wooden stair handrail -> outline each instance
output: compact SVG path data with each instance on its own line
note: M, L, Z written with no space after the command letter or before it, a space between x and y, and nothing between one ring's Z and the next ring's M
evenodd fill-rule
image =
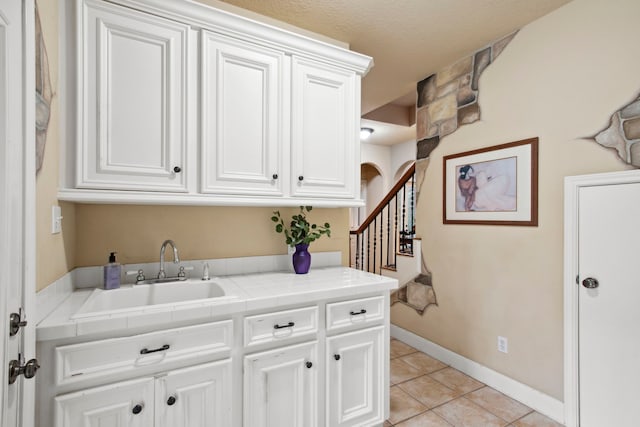
M409 168L402 176L394 186L389 192L360 226L355 230L351 230L349 234L361 234L373 221L377 216L384 208L396 195L399 191L409 180L415 172L415 162Z

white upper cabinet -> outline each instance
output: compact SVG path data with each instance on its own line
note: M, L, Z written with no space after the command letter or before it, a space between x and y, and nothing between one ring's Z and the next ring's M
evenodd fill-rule
M61 3L64 40L60 49L64 65L61 101L64 111L60 200L93 203L127 203L164 205L331 206L359 206L359 165L360 81L373 62L367 56L191 1L143 0L69 0Z
M202 31L201 45L202 59L202 107L201 118L202 140L202 160L201 169L202 193L223 194L283 196L283 181L287 177L282 169L281 150L284 128L283 102L285 97L283 78L286 59L283 52L268 49L226 37L207 31Z
M77 156L77 187L84 188L163 191L168 192L187 192L184 169L186 148L186 72L189 26L101 1L86 0L83 7L81 56L83 60L81 64L84 84L79 91L84 114Z
M355 104L360 102L359 80L353 71L342 69L295 57L292 61L292 110L291 119L292 139L291 144L292 172L295 178L291 189L293 196L336 198L355 198L356 176L355 169L359 167L359 145L357 141L359 130L359 109Z

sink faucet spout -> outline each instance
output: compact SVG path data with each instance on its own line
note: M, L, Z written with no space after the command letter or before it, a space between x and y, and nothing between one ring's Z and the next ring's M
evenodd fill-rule
M164 269L165 259L165 253L167 245L171 245L173 252L173 260L174 264L178 264L180 261L178 254L178 250L175 244L172 240L166 240L161 244L160 255L160 267L158 275L158 279L162 279L166 278L166 274Z

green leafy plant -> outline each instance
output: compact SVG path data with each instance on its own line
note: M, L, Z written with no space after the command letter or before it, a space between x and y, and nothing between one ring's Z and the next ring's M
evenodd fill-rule
M287 227L279 211L274 211L271 219L275 224L275 231L279 233L284 233L287 245L293 247L301 243L308 244L314 241L324 235L331 236L330 223L325 223L322 227L315 224L310 224L305 215L312 210L312 206L300 206L300 213L292 216L289 227Z

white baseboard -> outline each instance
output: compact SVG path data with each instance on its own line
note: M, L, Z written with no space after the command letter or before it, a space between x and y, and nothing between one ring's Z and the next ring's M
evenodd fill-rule
M564 403L528 386L506 376L434 343L409 331L392 324L390 328L390 336L409 345L478 380L504 394L528 406L538 412L562 424L564 423Z

